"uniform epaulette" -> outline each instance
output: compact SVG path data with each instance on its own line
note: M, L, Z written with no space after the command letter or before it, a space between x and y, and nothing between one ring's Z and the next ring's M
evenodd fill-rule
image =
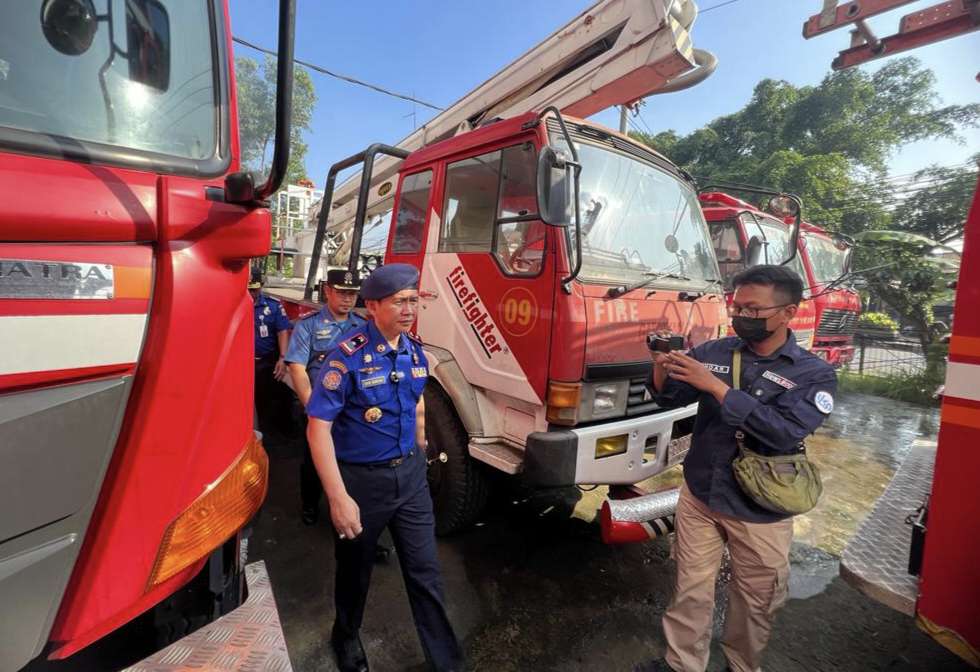
M339 348L347 355L351 355L365 346L368 342L368 336L362 332L354 335L339 344Z
M424 345L424 342L415 334L411 332L405 332L405 335L412 341L420 345Z

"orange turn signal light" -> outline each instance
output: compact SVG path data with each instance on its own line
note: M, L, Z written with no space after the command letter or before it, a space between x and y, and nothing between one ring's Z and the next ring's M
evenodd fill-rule
M169 579L207 556L245 525L255 514L264 500L268 485L268 458L259 438L254 435L233 464L169 525L165 531L147 585L147 590Z
M546 419L552 424L567 425L575 425L578 419L578 414L581 398L581 383L568 383L551 381L548 386Z

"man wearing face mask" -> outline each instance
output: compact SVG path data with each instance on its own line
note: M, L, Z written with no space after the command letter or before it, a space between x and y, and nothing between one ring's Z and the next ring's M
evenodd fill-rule
M675 516L676 534L674 552L677 568L673 599L662 620L667 649L665 658L642 665L636 670L659 672L703 672L708 664L716 577L724 547L728 545L733 569L722 646L730 671L757 672L769 637L773 616L786 597L793 518L762 508L742 491L731 465L739 453L735 435L741 429L748 449L768 456L797 453L802 440L816 430L832 410L837 381L833 369L821 359L799 347L788 326L802 298L803 285L798 275L784 266L762 265L747 269L733 278L735 290L729 309L736 336L707 342L685 353L655 353L653 380L661 406L674 407L700 402L690 450L684 461L684 480ZM741 370L740 381L732 380L735 368ZM741 366L733 366L736 350Z

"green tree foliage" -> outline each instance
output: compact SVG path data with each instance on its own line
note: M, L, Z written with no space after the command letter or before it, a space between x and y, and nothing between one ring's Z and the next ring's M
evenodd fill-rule
M831 73L817 86L797 87L784 81L762 80L746 106L682 137L671 129L654 135L635 133L631 135L662 152L706 184L713 180L747 183L797 193L803 198L805 218L830 230L851 234L886 229L915 233L931 240L926 243L887 237L866 240L857 252L856 269L886 266L866 276L867 289L898 312L905 322L921 328L924 346L936 335L931 328L933 303L946 292L950 268L930 252L935 241L944 242L960 235L976 181L976 168L927 168L900 185L884 178L889 155L903 144L925 139L951 138L961 141L959 129L980 126L980 105L939 105L934 74L912 56L894 60L872 73L858 68Z
M938 105L934 75L912 56L894 60L873 73L856 68L828 74L818 86L797 87L785 81L763 80L756 86L752 98L743 109L717 119L683 137L671 130L652 135L637 133L631 135L662 152L702 181L723 180L761 185L797 193L803 197L807 218L832 230L853 233L884 226L889 222L887 184L882 182L888 155L902 144L928 138L958 138L959 128L980 125L980 105Z
M275 128L276 78L276 60L268 55L261 66L255 60L245 57L238 57L235 61L242 161L247 169L266 173L273 148ZM286 179L288 185L308 176L304 165L308 146L302 139L303 132L309 132L317 97L310 74L304 68L295 68L294 79L290 158Z

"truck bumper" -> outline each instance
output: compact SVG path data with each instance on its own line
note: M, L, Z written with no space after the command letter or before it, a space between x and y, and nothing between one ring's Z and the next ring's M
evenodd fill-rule
M688 406L663 412L583 427L532 433L527 437L524 464L524 478L532 486L553 487L583 484L625 485L634 484L653 476L682 461L690 444L690 435L674 437L675 422L694 416L697 410L697 403ZM625 453L596 458L596 444L600 439L627 435L627 449Z

